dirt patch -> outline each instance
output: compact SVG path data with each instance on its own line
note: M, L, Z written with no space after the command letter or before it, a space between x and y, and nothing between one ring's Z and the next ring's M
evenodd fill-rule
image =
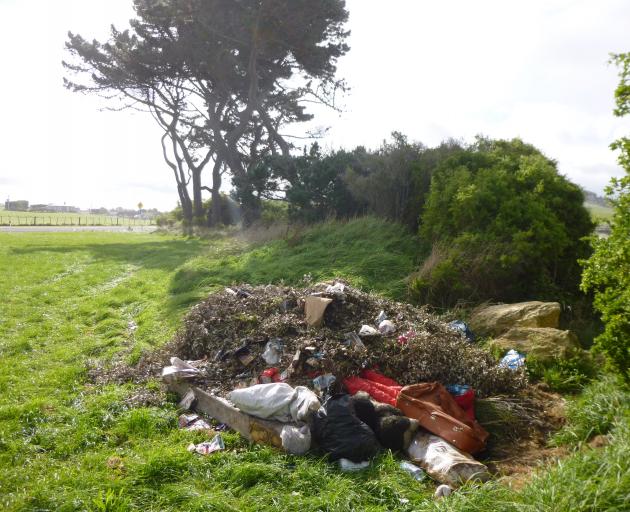
M559 459L569 453L565 447L548 447L549 437L565 424L564 410L565 402L563 396L545 391L544 386L532 385L523 390L515 397L500 396L477 400L477 417L480 422L491 434L486 452L478 457L505 483L517 489L526 484L531 478L535 469L548 462Z

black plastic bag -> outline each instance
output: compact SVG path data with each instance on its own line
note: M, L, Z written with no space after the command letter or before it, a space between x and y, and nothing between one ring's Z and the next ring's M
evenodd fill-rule
M377 454L380 447L375 435L368 425L363 422L356 416L350 396L346 394L341 394L330 397L315 415L313 429L313 436L320 447L330 455L331 460L345 458L355 462L359 462L369 460Z

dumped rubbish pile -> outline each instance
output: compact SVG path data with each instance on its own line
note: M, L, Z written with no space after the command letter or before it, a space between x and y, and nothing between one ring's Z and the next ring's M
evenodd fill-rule
M322 376L336 376L338 386L345 377L356 375L364 368L378 368L380 372L393 378L402 385L436 381L445 384L469 385L481 397L499 394L513 394L527 385L525 372L498 366L492 356L469 341L461 331L441 321L423 309L385 299L337 282L325 283L302 289L274 286L230 288L211 295L192 309L185 320L184 327L167 347L168 353L184 360L199 360L199 384L219 394L256 382L275 381L313 387L313 379Z
M408 458L400 466L418 481L427 474L441 484L435 497L445 496L468 479L487 480L490 475L487 467L469 455L484 451L489 434L475 419L475 396L518 393L527 383L523 366L498 363L474 343L474 337L465 325L446 324L422 309L370 295L338 281L301 289L273 286L228 288L212 295L193 308L185 320L184 326L167 348L172 356L161 377L181 399L178 407L187 412L180 417L180 427L190 430L208 429L209 424L193 410L226 425L253 442L271 445L299 456L313 450L324 453L344 471L361 471L381 449L389 449ZM206 455L225 448L219 433L212 441L188 447L191 452Z

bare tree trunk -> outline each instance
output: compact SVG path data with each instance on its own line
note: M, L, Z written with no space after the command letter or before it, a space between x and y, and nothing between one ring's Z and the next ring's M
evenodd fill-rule
M212 179L212 188L211 193L212 201L210 221L210 225L216 225L220 223L223 217L222 214L222 199L220 193L220 189L222 182L221 170L222 164L221 160L217 159L213 168Z
M193 197L193 215L195 223L201 224L203 219L204 211L202 197L201 169L195 167L192 171Z

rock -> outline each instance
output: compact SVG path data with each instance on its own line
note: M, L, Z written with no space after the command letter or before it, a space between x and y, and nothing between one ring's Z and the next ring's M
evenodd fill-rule
M499 336L514 327L559 328L560 304L556 302L547 302L531 301L512 304L505 304L481 307L474 311L469 322L471 329L476 335L487 336Z
M541 327L516 327L511 329L499 338L492 340L489 344L489 348L497 348L504 352L510 349L514 349L519 352L532 357L541 362L548 361L555 358L562 358L567 357L570 353L580 349L578 340L574 333L557 329Z

